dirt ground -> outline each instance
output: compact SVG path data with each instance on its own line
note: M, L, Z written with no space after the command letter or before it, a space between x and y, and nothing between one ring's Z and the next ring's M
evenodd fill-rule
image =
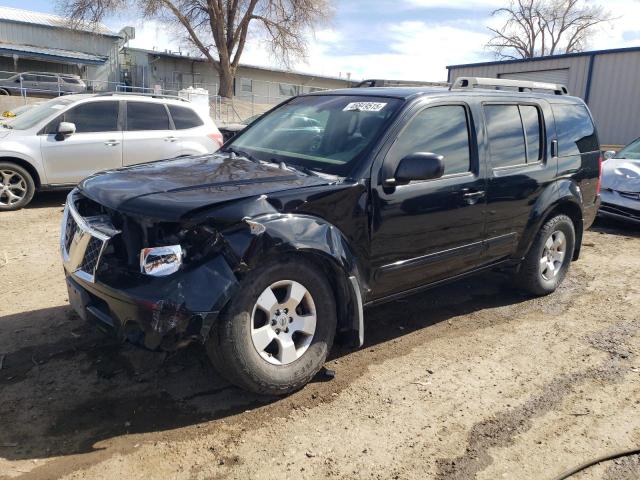
M511 289L507 278L494 272L366 311L366 346L360 349L335 348L327 367L336 371L333 381L322 375L298 393L282 399L255 397L226 384L212 373L202 349L194 346L174 355L153 353L127 345L115 345L79 321L68 306L58 250L58 232L64 194L40 195L29 209L0 215L0 302L0 478L49 479L297 479L320 478L353 479L551 479L568 468L605 454L640 446L640 230L619 224L599 223L585 235L582 259L575 263L559 292L544 298L528 298ZM572 479L640 479L640 458L632 456L599 464Z

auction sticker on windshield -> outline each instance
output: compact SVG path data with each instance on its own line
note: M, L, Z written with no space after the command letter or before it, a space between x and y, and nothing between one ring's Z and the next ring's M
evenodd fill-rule
M343 111L362 111L377 112L382 110L388 103L374 102L353 102L348 104L344 107Z

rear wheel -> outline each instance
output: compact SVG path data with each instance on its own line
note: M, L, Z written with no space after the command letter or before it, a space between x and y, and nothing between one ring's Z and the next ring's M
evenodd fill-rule
M564 278L569 267L575 249L575 228L570 218L565 215L557 215L547 221L538 233L534 242L523 262L516 278L517 282L521 288L535 295L546 295L555 291Z
M332 345L336 327L336 308L332 291L325 277L312 263L298 258L266 265L256 272L244 283L214 326L207 344L208 353L216 370L229 381L245 389L261 394L283 395L301 388L317 373L324 363Z
M9 90L2 88L0 88L0 96L9 96L10 94Z
M27 205L31 200L35 192L35 184L33 179L29 173L23 168L13 163L0 162L0 211L7 211L20 209Z

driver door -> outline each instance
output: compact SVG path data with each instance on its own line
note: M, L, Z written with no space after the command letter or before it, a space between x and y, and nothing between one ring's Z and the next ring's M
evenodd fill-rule
M119 102L115 100L101 100L81 104L71 108L57 117L46 126L40 136L40 143L44 166L49 184L75 184L95 172L122 167L122 133L119 120ZM76 132L70 135L62 137L56 134L59 122L70 122L75 124Z
M381 177L394 172L401 159L408 155L419 152L428 152L443 156L445 169L442 177L430 180L413 181L392 187L384 186L382 177L373 188L373 217L371 252L374 273L373 296L379 298L451 277L472 269L481 263L483 242L485 233L485 194L486 182L484 168L480 168L474 123L470 106L464 103L430 105L417 112L406 124L386 154L381 171Z

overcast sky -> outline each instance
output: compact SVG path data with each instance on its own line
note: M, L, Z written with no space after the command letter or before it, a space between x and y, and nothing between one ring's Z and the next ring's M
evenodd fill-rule
M483 47L488 39L487 26L497 22L490 14L494 9L506 4L508 0L335 0L336 14L331 27L316 32L315 38L310 39L309 57L307 63L298 63L293 68L306 72L336 76L351 73L352 79L385 78L438 81L446 79L446 65L495 59L493 55ZM603 3L617 19L598 31L589 45L590 49L598 49L640 46L640 0L608 0ZM176 36L167 31L166 27L157 23L119 16L104 22L116 31L126 24L136 26L136 39L129 44L134 47L179 50ZM258 39L252 39L244 53L241 62L264 66L279 66L277 59L270 58ZM3 0L4 5L41 11L56 11L51 1L43 0Z

